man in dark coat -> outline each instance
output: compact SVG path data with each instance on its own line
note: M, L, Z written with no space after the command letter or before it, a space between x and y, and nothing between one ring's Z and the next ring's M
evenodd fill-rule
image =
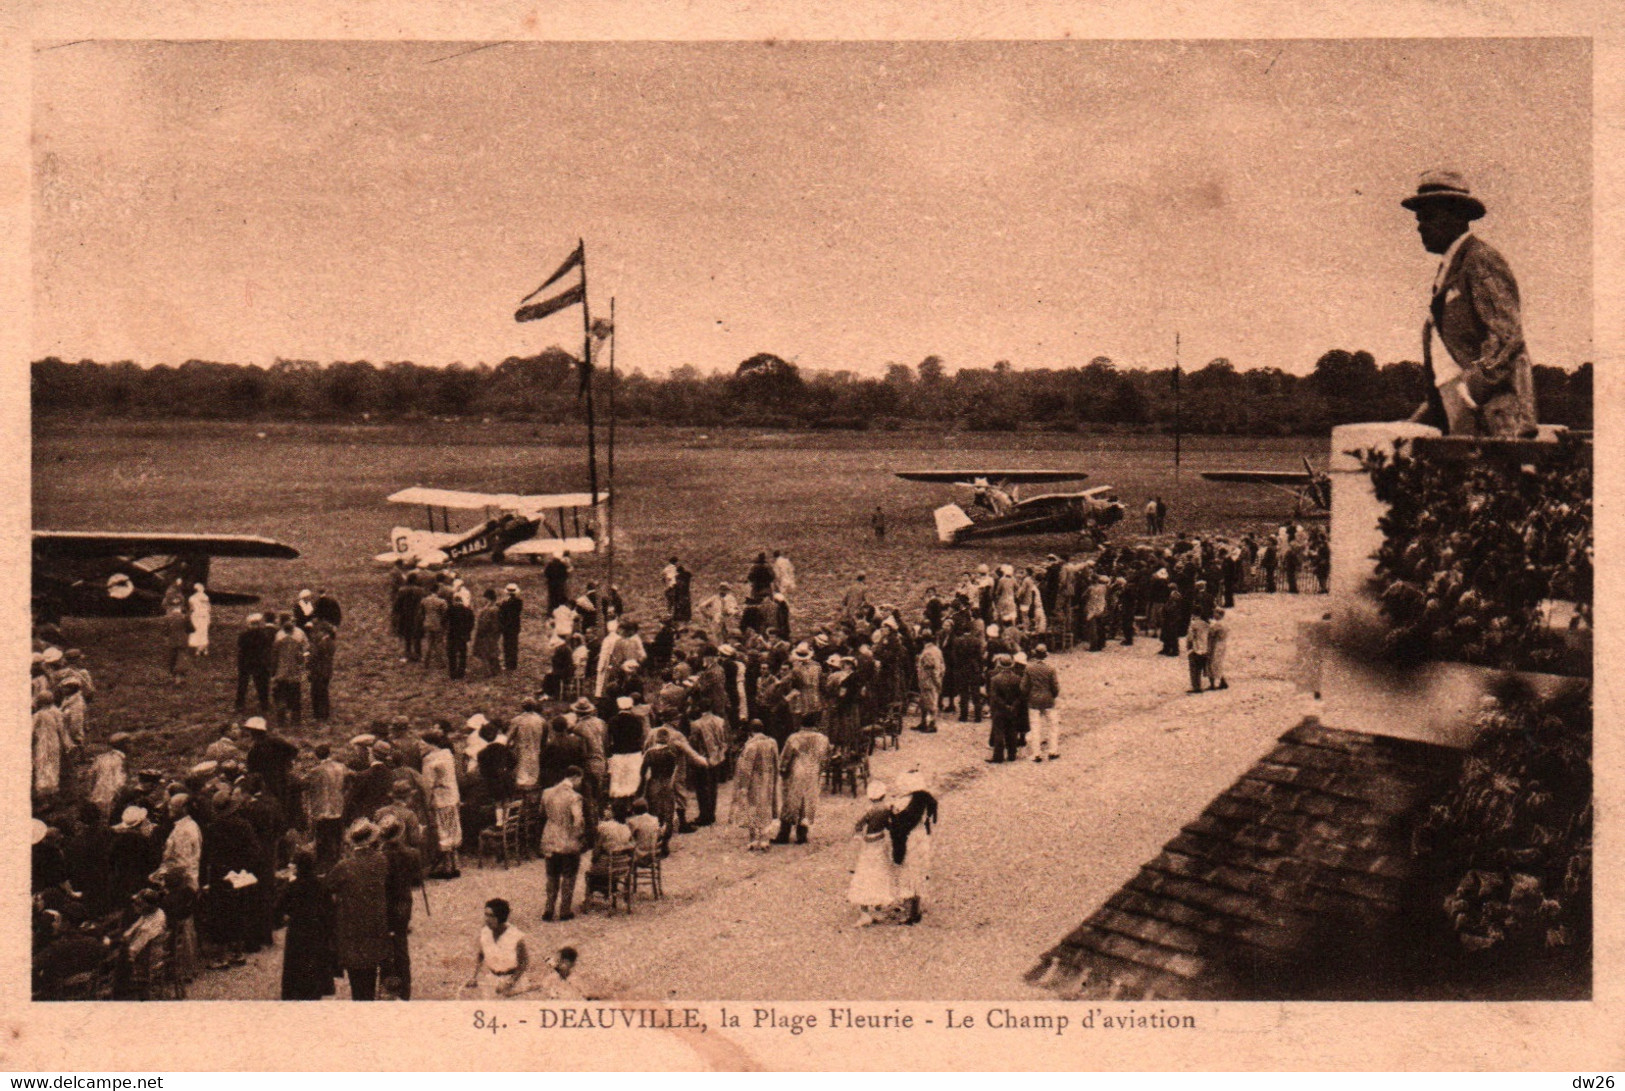
M379 831L372 822L362 819L353 824L345 836L354 853L330 869L325 879L335 901L335 935L337 959L349 978L352 1000L374 1001L381 968L391 963L394 954L389 919L389 862L379 845Z
M561 556L552 556L544 567L543 573L547 589L547 608L549 613L570 600L569 585L572 568L567 552Z
M983 684L985 673L985 644L980 624L970 618L964 631L957 628L949 647L950 663L959 700L959 718L961 722L981 722L983 715Z
M285 815L296 813L295 805L298 801L294 793L291 770L299 749L296 745L271 733L262 717L252 717L243 724L253 738L245 759L246 772L259 775L267 791L276 798Z
M987 683L991 728L989 741L992 748L992 755L987 761L997 763L1015 760L1020 737L1025 731L1025 697L1021 675L1015 669L1012 656L1002 653L994 660L994 670Z
M410 1000L412 983L409 937L413 908L414 891L423 886L424 878L421 854L407 843L404 824L393 815L387 815L379 821L379 831L388 867L386 881L387 913L392 952L383 972L387 986L400 1000Z
M476 622L476 616L471 606L459 597L454 597L446 612L446 650L449 678L462 679L466 674L469 643L473 636Z
M417 661L421 655L422 633L420 607L425 591L418 581L416 573L408 573L405 582L396 592L392 610L394 632L403 643L402 662Z
M334 624L318 614L309 627L309 643L307 671L312 717L319 721L328 719L331 714L330 690L336 653L336 634Z
M510 582L505 589L505 595L498 605L498 619L501 635L504 670L517 671L518 663L519 643L524 605L519 586Z
M325 621L335 629L340 627L342 620L342 606L327 588L319 589L314 608L314 617Z
M256 613L248 616L245 629L237 636L237 666L238 676L235 707L239 710L245 709L247 693L250 682L254 685L260 711L264 712L268 710L271 675L274 663L273 649L275 631L264 624L262 616Z

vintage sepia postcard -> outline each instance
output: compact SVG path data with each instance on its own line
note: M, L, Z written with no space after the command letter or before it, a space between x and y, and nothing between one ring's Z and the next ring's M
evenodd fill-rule
M1622 787L1604 558L1619 317L1621 26L1606 5L1322 8L1029 5L793 11L741 6L344 4L128 8L90 2L14 9L6 42L8 366L5 370L10 704L0 1066L10 1071L766 1069L1618 1069L1624 1060L1618 812Z

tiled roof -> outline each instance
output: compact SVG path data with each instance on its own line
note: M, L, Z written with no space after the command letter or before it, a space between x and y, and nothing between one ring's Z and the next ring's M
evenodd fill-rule
M1118 999L1328 999L1343 995L1356 978L1366 981L1383 972L1384 936L1415 910L1411 831L1459 770L1462 752L1437 745L1330 729L1310 719L1283 735L1273 750L1180 831L1135 877L1043 957L1027 977L1065 997Z

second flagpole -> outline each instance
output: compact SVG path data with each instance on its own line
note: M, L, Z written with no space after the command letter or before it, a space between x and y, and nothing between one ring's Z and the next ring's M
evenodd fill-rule
M596 508L599 497L597 477L595 425L592 372L591 343L592 339L590 311L587 287L587 269L584 240L578 240L578 248L581 255L580 266L582 290L582 307L584 336L583 351L583 372L585 388L589 465L589 480L592 505Z

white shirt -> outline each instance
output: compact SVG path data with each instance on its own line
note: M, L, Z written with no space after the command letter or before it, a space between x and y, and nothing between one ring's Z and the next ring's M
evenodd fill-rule
M1441 341L1436 341L1436 347L1432 354L1436 387L1442 388L1460 379L1463 373ZM1443 254L1435 276L1429 301L1430 315L1432 298L1437 295L1460 249L1471 233L1470 228L1456 238ZM1439 338L1429 321L1430 338Z
M491 929L487 926L482 928L480 936L480 945L486 968L496 974L511 974L518 966L518 946L525 937L523 933L510 925L504 929L501 937L493 937Z

